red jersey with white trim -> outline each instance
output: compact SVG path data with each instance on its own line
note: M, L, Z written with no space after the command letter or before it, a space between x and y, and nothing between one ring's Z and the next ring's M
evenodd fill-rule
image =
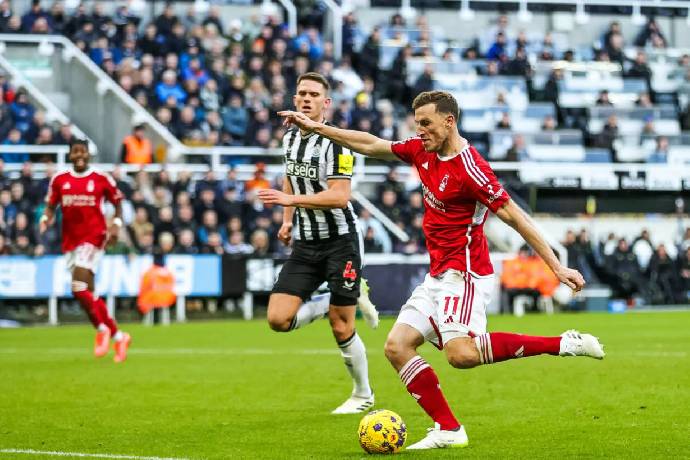
M105 245L106 235L106 223L103 208L104 198L116 205L121 201L122 195L112 177L105 173L89 169L80 174L71 169L57 174L51 179L46 200L48 204L55 207L59 204L62 208L62 249L65 253L71 251L81 244L90 243L97 247L101 248Z
M511 198L496 178L490 166L470 144L461 152L453 157L441 158L434 152L426 151L420 138L414 137L403 141L394 142L391 148L393 153L403 161L416 167L422 183L425 206L423 225L427 247L430 257L430 275L436 276L451 268L477 276L485 276L493 274L493 268L490 261L487 241L482 228L490 210L494 213Z

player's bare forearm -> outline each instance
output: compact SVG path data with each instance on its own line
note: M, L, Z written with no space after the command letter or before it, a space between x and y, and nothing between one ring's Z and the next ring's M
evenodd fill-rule
M346 194L340 191L329 189L313 195L295 195L293 202L295 206L310 209L322 209L345 208L350 198L349 193Z
M283 206L283 224L292 224L294 218L295 208L290 206ZM294 195L293 189L289 179L286 176L283 181L282 189L284 194L290 195Z
M116 243L119 237L119 233L121 228L123 224L122 217L122 206L120 202L114 203L115 211L112 222L108 230L108 239L106 245L110 246Z
M39 234L43 234L47 229L53 223L55 212L55 207L49 204L47 204L42 215L39 220Z
M506 204L497 211L496 215L507 224L516 230L546 263L560 281L576 291L580 290L585 286L585 281L581 274L576 270L563 266L558 259L550 246L537 229L532 218L523 211L510 199Z
M390 141L385 140L366 132L353 130L346 130L321 123L315 128L315 132L330 139L334 142L348 148L354 152L360 153L364 155L383 160L397 160L398 158L392 153Z
M562 265L549 245L539 232L530 216L525 213L511 199L503 207L499 209L496 215L507 224L516 230L523 238L547 264L554 273Z

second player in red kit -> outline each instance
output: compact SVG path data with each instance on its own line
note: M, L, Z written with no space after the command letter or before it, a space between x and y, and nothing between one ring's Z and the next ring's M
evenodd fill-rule
M53 223L56 208L60 205L62 213L62 250L65 255L68 268L72 275L72 293L89 317L97 332L94 349L94 353L98 358L108 353L111 338L114 343L115 354L114 361L120 362L125 360L131 339L129 334L119 330L115 320L109 315L104 300L94 294L94 278L106 245L116 242L119 230L122 225L120 204L122 195L111 176L89 167L90 155L86 141L74 140L70 143L69 158L73 167L69 170L58 173L51 179L46 200L47 205L39 225L41 234ZM113 204L116 210L111 227L107 228L103 207L105 199Z

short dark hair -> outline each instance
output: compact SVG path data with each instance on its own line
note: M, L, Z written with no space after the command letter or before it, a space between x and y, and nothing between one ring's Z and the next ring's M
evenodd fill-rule
M299 76L297 80L297 85L304 80L309 80L317 82L323 85L327 93L331 90L330 84L326 78L322 74L315 72L308 72Z
M436 112L445 113L453 115L457 122L459 118L459 108L456 99L449 93L445 91L427 91L419 94L414 100L412 104L413 110L428 104L434 104L436 108Z
M71 151L74 146L77 145L84 145L87 149L88 151L89 146L88 141L85 139L78 138L74 136L69 140L69 150Z

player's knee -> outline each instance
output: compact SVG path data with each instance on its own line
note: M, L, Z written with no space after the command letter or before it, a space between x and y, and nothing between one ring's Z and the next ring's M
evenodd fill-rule
M333 333L334 337L339 341L345 340L349 338L353 335L354 331L354 325L350 324L346 321L342 320L334 321L331 320L331 326Z
M472 350L467 347L458 348L447 354L447 359L450 365L455 368L462 369L467 369L475 367L479 364L478 359L476 355L476 350Z
M404 354L406 348L402 342L394 338L388 337L385 343L384 348L384 353L386 357L391 363L397 363Z
M83 281L73 280L71 283L71 287L72 293L75 297L79 293L83 292L88 290L88 285L87 283Z
M268 322L271 329L278 332L285 332L289 331L291 326L292 322L291 318L286 318L280 315L272 314L269 310L267 317Z

